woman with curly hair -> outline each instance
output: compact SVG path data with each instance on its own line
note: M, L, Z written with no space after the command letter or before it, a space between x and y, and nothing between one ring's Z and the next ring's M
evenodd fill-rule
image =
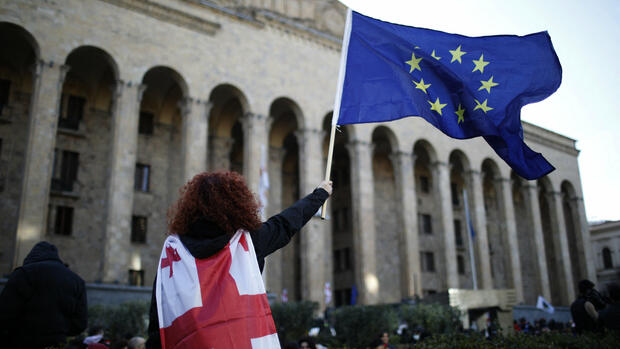
M278 347L272 340L277 339L261 276L266 256L285 246L290 240L312 217L332 192L332 181L323 181L313 192L280 213L262 223L259 214L259 205L247 186L242 176L234 172L206 172L197 175L182 188L180 198L168 211L168 236L164 244L153 291L147 348L240 347ZM248 337L247 343L240 345L237 337Z

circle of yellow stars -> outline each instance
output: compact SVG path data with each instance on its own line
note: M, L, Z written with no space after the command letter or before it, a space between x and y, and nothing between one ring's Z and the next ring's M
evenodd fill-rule
M463 50L462 45L458 45L454 50L448 50L451 56L450 64L456 63L463 64L463 56L469 53ZM474 65L472 73L478 71L484 75L484 70L491 62L485 60L483 53L479 58L471 61ZM422 72L422 68L419 66L424 57L417 57L413 51L410 60L404 62L410 66L409 74L417 70ZM481 85L478 89L478 91L486 90L490 96L492 89L500 84L494 81L494 75L487 80L480 80ZM434 102L427 100L430 106L430 110L435 112L443 117L442 109L447 106L447 103L442 103L437 96ZM481 103L478 99L474 99L476 104L472 110L480 110L485 114L494 108L488 105L488 98L485 98ZM431 83L426 83L422 77L419 81L412 80L416 88L428 95L427 89L431 87ZM458 118L456 123L461 124L465 119L465 110L460 103L455 113ZM442 59L433 48L430 56L438 61ZM415 45L414 49L421 49Z

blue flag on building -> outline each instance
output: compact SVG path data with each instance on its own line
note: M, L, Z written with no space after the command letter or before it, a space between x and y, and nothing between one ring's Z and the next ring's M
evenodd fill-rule
M521 176L527 179L539 178L554 170L553 166L524 143L520 115L521 106L540 101L552 94L560 86L562 70L548 34L544 32L523 36L504 35L481 37L470 37L431 30L387 23L350 11L344 36L338 89L333 123L337 125L388 121L410 116L420 116L450 137L461 139L482 136L501 158Z

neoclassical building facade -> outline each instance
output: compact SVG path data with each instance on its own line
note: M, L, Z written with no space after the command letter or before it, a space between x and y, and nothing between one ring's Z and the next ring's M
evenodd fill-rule
M0 268L5 275L21 263L36 241L47 240L58 246L61 257L88 282L151 285L166 231L166 212L185 182L200 171L226 169L242 172L252 190L258 192L261 167L270 175L265 212L273 215L313 189L324 176L345 9L335 0L106 0L20 1L0 0L0 258ZM575 295L575 283L582 278L596 279L574 140L524 122L524 137L529 146L543 154L558 169L538 181L526 181L514 174L482 139L452 140L420 119L411 117L388 123L345 126L337 132L332 173L335 191L328 204L328 219L313 218L288 246L269 257L264 275L268 290L279 295L286 289L290 300L309 299L325 306L324 285L329 281L334 295L331 305L347 304L354 288L362 304L389 303L457 288L473 288L472 269L476 271L479 289L515 289L518 302L533 304L539 294L558 305L568 305ZM473 266L469 257L470 236L465 214L464 191L476 235L471 242L475 255Z

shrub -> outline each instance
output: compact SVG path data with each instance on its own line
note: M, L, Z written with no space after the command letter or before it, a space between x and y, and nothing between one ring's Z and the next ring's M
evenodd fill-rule
M434 336L417 345L416 348L429 349L494 349L498 348L513 349L551 349L556 348L579 349L588 348L607 349L618 348L617 338L610 334L604 335L592 335L576 336L566 333L549 333L538 336L522 334L503 336L499 336L489 339L477 333L467 335L465 334L447 334Z
M314 314L318 308L318 304L316 302L304 301L299 302L277 303L271 305L272 315L279 335L283 343L297 340L307 335L308 331L312 326Z
M408 327L411 331L420 325L426 332L432 334L455 333L460 328L460 312L455 308L439 304L417 304L415 305L403 305L399 308L400 312L400 319L407 324Z
M88 310L88 321L89 327L100 326L105 330L105 337L110 339L113 347L124 340L126 336L142 336L146 338L150 303L148 302L127 302L117 306L110 306L98 305L90 306Z
M367 348L374 344L379 338L381 332L385 331L390 333L394 332L398 325L398 320L397 313L392 306L384 305L377 305L375 306L345 306L334 310L331 314L331 319L333 323L338 341L344 346L351 348Z

